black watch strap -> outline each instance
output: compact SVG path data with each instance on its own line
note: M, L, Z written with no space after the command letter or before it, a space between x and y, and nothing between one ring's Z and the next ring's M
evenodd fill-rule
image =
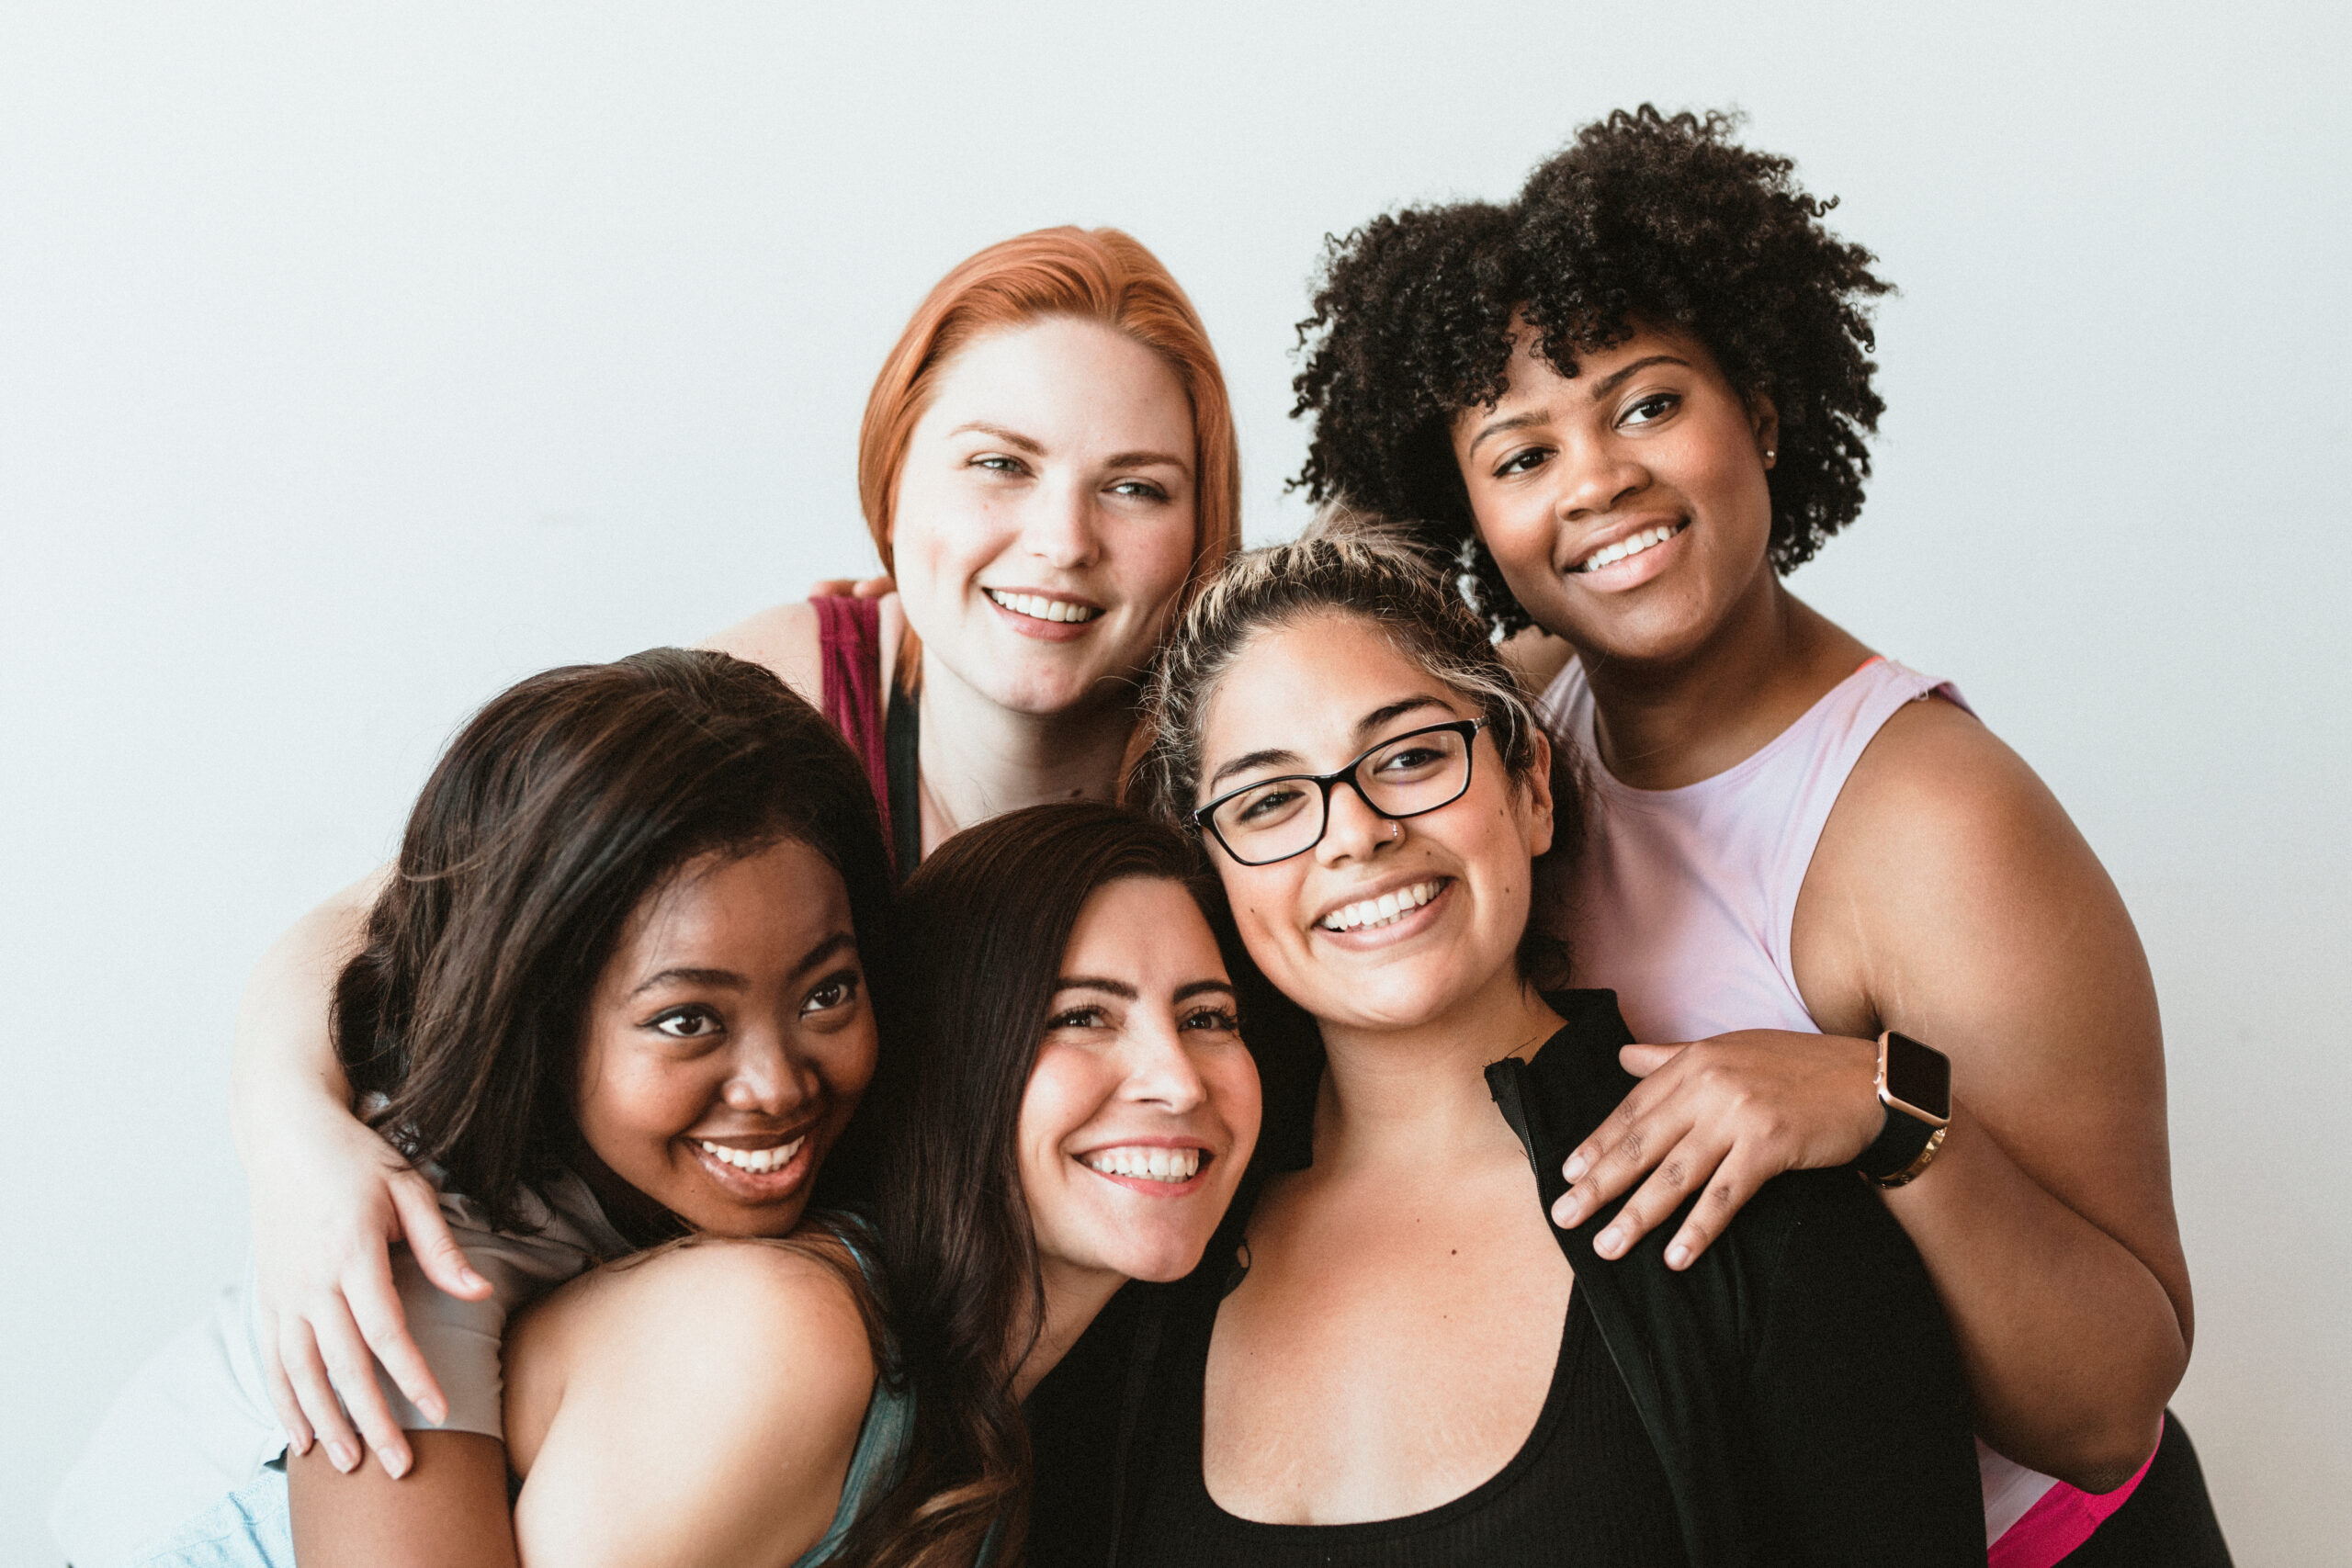
M1883 1182L1904 1172L1917 1161L1938 1129L1927 1122L1889 1106L1883 1109L1884 1122L1877 1137L1854 1162L1855 1168L1872 1181Z

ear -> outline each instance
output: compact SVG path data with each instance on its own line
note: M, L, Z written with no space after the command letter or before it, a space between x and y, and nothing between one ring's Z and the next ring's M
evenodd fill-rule
M1747 400L1751 428L1758 453L1767 470L1775 465L1780 440L1777 409L1769 396L1759 392L1750 396Z
M1556 826L1551 773L1552 747L1548 737L1538 725L1531 736L1532 753L1531 771L1524 782L1530 858L1542 856L1551 849Z

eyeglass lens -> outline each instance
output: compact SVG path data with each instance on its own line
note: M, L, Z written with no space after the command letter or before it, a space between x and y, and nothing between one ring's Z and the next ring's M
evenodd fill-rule
M1447 805L1466 788L1469 752L1464 738L1454 730L1432 730L1401 738L1363 756L1353 768L1353 777L1368 804L1387 818L1407 818ZM1270 780L1223 800L1211 816L1216 832L1235 857L1248 863L1264 863L1299 853L1321 840L1330 791L1311 778L1290 777Z

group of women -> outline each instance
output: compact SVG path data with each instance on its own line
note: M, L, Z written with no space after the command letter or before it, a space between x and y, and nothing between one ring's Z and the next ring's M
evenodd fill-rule
M236 1129L254 1189L255 1269L119 1400L59 1500L56 1528L80 1568L113 1563L1665 1563L2226 1562L2192 1451L2164 1409L2189 1353L2189 1290L2169 1201L2161 1045L2149 972L2116 893L2053 799L1946 684L1881 658L1790 594L1781 578L1859 513L1877 414L1866 306L1886 288L1779 160L1740 146L1726 121L1641 109L1589 126L1512 200L1402 210L1333 243L1296 382L1323 521L1298 543L1239 551L1237 444L1216 360L1186 296L1146 249L1117 231L1046 230L990 246L933 290L877 378L859 438L860 496L894 592L783 605L690 650L548 671L495 698L449 746L389 868L304 919L263 963L239 1025Z

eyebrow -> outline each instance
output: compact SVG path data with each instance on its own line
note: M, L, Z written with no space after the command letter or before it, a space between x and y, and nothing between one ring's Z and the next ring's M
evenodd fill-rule
M1550 418L1548 411L1538 411L1495 419L1480 428L1467 450L1469 454L1475 454L1480 445L1491 437L1544 423Z
M1173 1001L1181 1002L1199 995L1215 993L1231 997L1238 995L1232 985L1224 980L1204 978L1191 982L1177 988L1173 995Z
M1672 355L1659 354L1645 356L1621 368L1597 383L1591 389L1590 397L1593 401L1601 400L1639 371L1657 364L1672 364L1688 367L1688 361Z
M1272 748L1247 753L1222 765L1209 778L1204 788L1214 794L1216 786L1229 776L1260 767L1301 763L1299 754L1287 749ZM1434 695L1419 694L1392 703L1369 712L1354 727L1354 739L1363 742L1370 734L1398 716L1427 707L1445 708L1445 705Z
M1046 447L1035 439L1012 429L983 421L971 421L956 427L948 434L978 433L990 436L1032 456L1046 456ZM1171 467L1189 475L1191 465L1185 458L1168 453L1139 449L1113 455L1102 465L1106 468Z
M683 985L738 991L748 989L749 983L743 975L726 969L677 965L663 968L647 978L628 994L632 998L665 985ZM820 940L799 959L791 972L797 976L842 951L854 951L854 937L846 931L834 932Z
M1076 989L1102 991L1127 1000L1138 1000L1140 993L1135 987L1125 981L1102 976L1067 976L1057 980L1056 992Z

